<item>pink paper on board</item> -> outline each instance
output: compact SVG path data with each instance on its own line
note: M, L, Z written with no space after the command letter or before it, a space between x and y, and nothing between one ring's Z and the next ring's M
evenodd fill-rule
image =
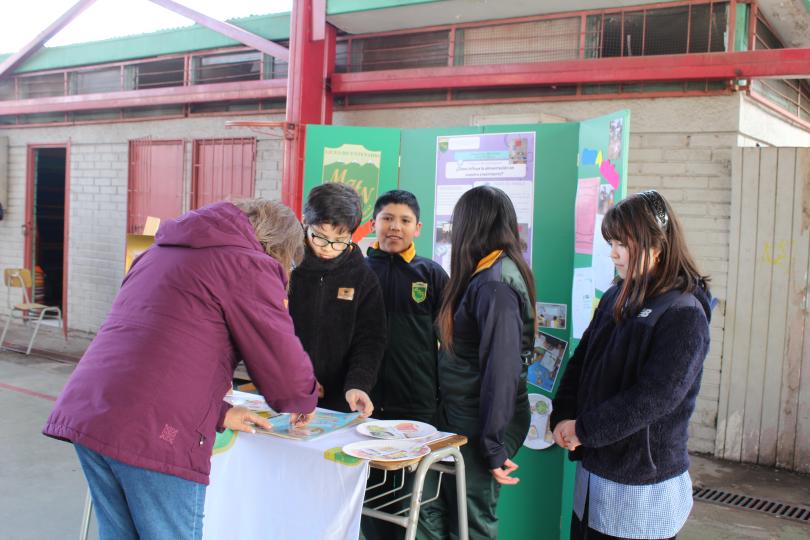
M608 160L602 160L599 171L602 176L614 189L618 189L619 185L619 176L615 168L612 163Z
M591 254L593 250L594 228L598 205L598 199L600 180L599 178L579 179L577 190L575 209L575 253Z

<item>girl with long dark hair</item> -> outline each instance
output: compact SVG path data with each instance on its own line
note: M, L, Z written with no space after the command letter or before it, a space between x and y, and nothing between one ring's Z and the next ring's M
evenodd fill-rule
M533 347L535 286L533 275L523 256L524 247L519 236L517 219L512 203L503 191L489 186L480 186L467 191L458 201L453 211L451 241L451 273L438 318L442 347L438 365L440 398L437 422L439 429L462 434L468 437L470 443L462 448L466 469L469 534L470 539L497 538L496 508L500 484L516 484L519 479L510 475L518 466L511 460L528 432L530 415L526 385L525 360ZM448 533L458 535L455 490L449 489L442 492L440 499L424 507L420 524L420 538L447 538Z
M554 402L551 418L555 443L571 451L571 459L578 461L570 538L595 540L621 538L646 539L674 538L688 517L692 504L691 482L688 472L687 433L689 419L694 409L710 339L709 326L712 301L706 276L700 273L687 247L680 223L665 199L653 190L628 197L607 212L602 224L602 236L611 244L611 253L619 278L603 296L586 331L568 365Z

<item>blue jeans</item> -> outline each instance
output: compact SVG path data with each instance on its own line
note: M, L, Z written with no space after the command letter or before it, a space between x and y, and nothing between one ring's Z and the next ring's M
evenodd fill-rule
M202 538L202 525L206 485L166 474L128 465L107 457L75 443L75 448L90 489L99 530L100 540L179 539L198 540Z

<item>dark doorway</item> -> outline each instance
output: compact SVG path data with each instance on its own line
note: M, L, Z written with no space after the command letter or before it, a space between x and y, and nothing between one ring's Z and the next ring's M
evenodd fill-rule
M32 215L34 227L31 233L30 253L32 258L31 270L34 275L34 301L50 306L58 306L64 310L63 300L64 296L65 240L66 181L67 149L63 147L57 148L33 148L34 175Z

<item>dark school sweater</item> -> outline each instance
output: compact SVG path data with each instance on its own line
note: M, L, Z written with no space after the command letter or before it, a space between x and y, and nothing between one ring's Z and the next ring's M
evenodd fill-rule
M319 383L324 387L325 395L319 402L319 407L348 412L345 392L350 389L360 389L370 395L375 383L386 340L386 324L385 309L377 276L367 267L358 245L354 245L338 257L330 260L319 258L308 248L302 262L292 273L290 281L289 306L296 333L310 357Z
M438 396L437 367L438 338L434 322L441 305L444 288L449 278L443 268L437 262L416 255L414 246L399 254L390 254L379 249L376 244L367 250L367 263L379 279L386 308L388 326L387 330L388 342L377 382L372 395L375 406L375 416L384 419L409 419L432 423L436 409Z
M576 433L582 444L570 457L575 460L580 459L587 470L607 479L624 484L649 484L661 482L679 475L688 469L689 462L687 449L688 425L700 387L703 365L709 346L710 296L702 286L693 293L670 291L648 301L637 315L616 322L612 315L620 285L615 285L606 292L567 367L553 405L551 428L563 419L576 419Z
M526 382L527 374L524 357L532 352L534 333L534 307L531 303L525 283L515 263L498 251L484 259L468 284L454 315L453 351L442 350L439 360L440 408L438 416L440 429L460 433L470 438L470 444L477 445L490 470L499 467L517 452L529 429L530 415Z

